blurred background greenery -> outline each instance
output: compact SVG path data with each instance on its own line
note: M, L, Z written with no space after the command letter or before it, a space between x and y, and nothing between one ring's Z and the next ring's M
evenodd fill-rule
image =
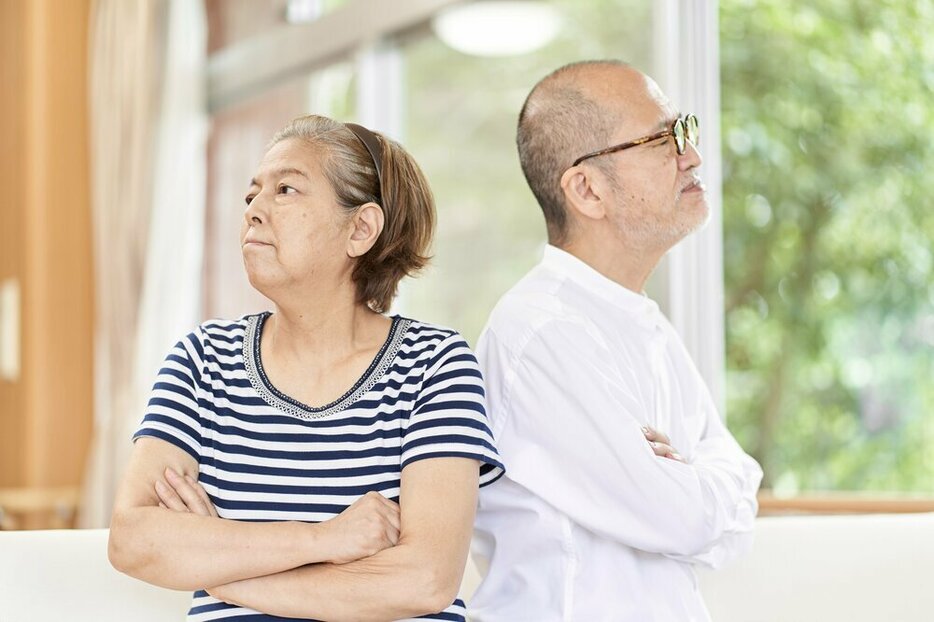
M934 40L923 31L934 22L934 2L824 0L815 3L780 0L720 0L724 243L728 423L743 446L765 466L765 485L782 494L822 490L934 492L934 226L931 138L934 118ZM565 19L559 38L540 51L508 60L476 58L452 50L430 33L417 33L402 44L405 63L405 142L425 168L439 201L439 230L433 267L403 294L406 312L458 327L473 344L497 298L536 262L545 236L540 213L522 179L514 149L515 116L534 81L569 59L618 57L651 74L651 2L635 0L553 1Z
M774 0L721 0L722 147L724 163L724 254L726 297L728 422L740 441L765 467L765 484L786 495L802 490L873 490L934 492L934 201L934 180L928 171L934 163L934 40L928 31L934 22L934 2L824 0L815 3Z

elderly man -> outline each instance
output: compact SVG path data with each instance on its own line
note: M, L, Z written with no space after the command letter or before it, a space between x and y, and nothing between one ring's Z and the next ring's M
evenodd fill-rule
M675 331L643 289L649 275L670 248L706 221L709 210L697 169L700 165L697 118L679 114L651 79L623 63L601 60L564 66L537 83L520 113L517 141L523 172L545 215L549 241L541 263L508 292L494 310L477 349L487 384L492 427L508 471L500 482L481 491L473 554L485 577L470 606L474 622L564 621L677 622L709 620L694 574L694 564L716 566L743 551L751 541L761 470L728 433L698 372Z

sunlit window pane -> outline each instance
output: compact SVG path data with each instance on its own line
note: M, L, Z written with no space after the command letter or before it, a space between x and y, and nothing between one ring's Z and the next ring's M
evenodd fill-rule
M458 328L473 344L497 299L538 261L545 234L542 214L523 178L516 153L515 135L518 113L531 87L549 72L573 60L616 58L626 60L645 71L650 71L652 6L650 0L607 0L591 2L557 1L546 3L557 10L561 24L553 41L533 52L505 58L469 55L453 50L428 29L403 43L405 66L405 143L425 170L438 202L439 223L432 266L419 280L405 284L400 307L406 314Z

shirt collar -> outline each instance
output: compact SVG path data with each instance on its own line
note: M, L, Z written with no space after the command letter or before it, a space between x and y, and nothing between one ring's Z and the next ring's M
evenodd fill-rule
M658 305L644 293L637 293L608 278L573 254L548 244L545 248L541 265L547 269L567 277L577 284L597 296L624 310L631 312L642 318L654 320L659 311Z

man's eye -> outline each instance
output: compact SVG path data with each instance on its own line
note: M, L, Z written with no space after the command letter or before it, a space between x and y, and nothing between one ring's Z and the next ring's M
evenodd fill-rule
M290 186L283 184L277 187L277 194L288 194L293 193L298 191Z
M254 198L255 198L255 195L247 195L245 198L245 202L247 206L249 206Z

